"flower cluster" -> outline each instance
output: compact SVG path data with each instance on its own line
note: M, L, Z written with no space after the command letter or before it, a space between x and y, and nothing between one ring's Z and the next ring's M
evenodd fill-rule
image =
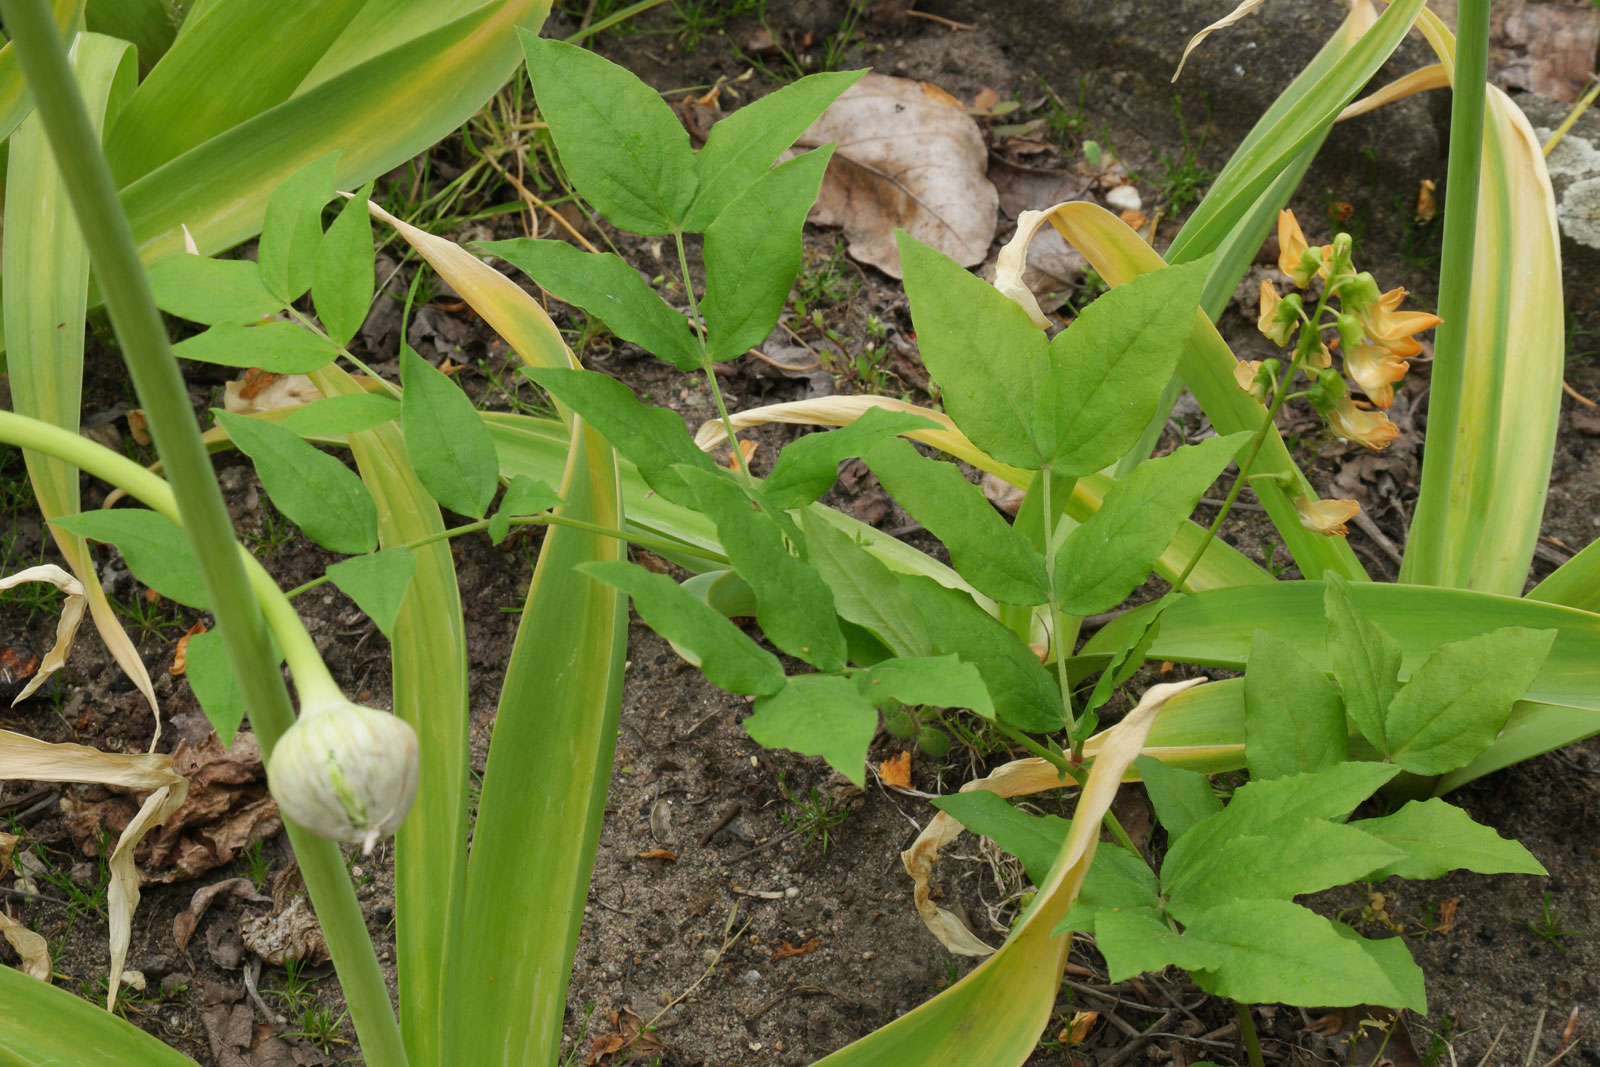
M1293 345L1293 358L1284 377L1276 360L1239 362L1234 371L1240 388L1267 404L1302 371L1311 382L1304 393L1336 435L1377 451L1387 447L1400 432L1384 412L1394 401L1394 386L1409 370L1407 359L1422 352L1416 335L1441 323L1433 314L1399 310L1407 292L1400 287L1382 293L1370 273L1353 268L1350 235L1339 233L1330 245L1310 247L1292 211L1283 210L1278 219L1279 268L1298 290L1307 290L1320 278L1322 291L1309 311L1301 291L1281 294L1271 281L1261 281L1258 329L1279 347ZM1344 535L1346 522L1359 508L1351 501L1314 501L1304 498L1297 502L1303 525L1330 535ZM1345 378L1356 384L1366 401L1352 399ZM1343 372L1333 370L1333 351L1340 353Z

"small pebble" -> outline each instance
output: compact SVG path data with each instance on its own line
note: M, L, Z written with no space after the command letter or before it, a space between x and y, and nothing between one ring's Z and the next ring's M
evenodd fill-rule
M751 969L742 976L745 981L749 983L754 984L760 981L762 976L758 970Z
M1142 207L1142 200L1137 190L1131 185L1119 185L1105 192L1104 199L1107 205L1120 211L1139 211Z
M869 961L875 959L877 954L875 951L870 950L862 953L862 959Z
M789 899L794 899L798 897L800 892L799 887L791 886L785 889L784 892L785 897Z

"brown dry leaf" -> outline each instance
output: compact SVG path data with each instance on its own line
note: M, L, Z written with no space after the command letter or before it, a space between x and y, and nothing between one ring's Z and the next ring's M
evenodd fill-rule
M1538 2L1514 5L1507 11L1499 33L1491 35L1490 60L1495 82L1507 89L1521 89L1568 103L1576 102L1593 75L1597 45L1600 41L1600 15L1591 5L1575 6Z
M893 234L897 227L969 267L984 261L997 225L998 194L986 176L987 150L976 122L956 98L928 83L869 73L839 97L797 143L804 148L835 141L837 146L810 217L815 223L843 226L850 256L900 279L902 274Z
M1129 228L1137 231L1143 229L1149 221L1148 216L1141 211L1133 209L1125 209L1119 213L1119 217Z
M240 1054L239 1049L249 1048L253 1027L253 1013L249 1004L219 1005L204 1010L202 1017L213 1059L221 1067L249 1067L248 1062Z
M625 1043L621 1036L615 1034L595 1038L583 1061L585 1067L593 1067L599 1062L601 1058L609 1056L621 1050Z
M240 918L239 934L244 946L270 964L282 966L285 960L295 960L310 964L318 964L328 961L330 955L326 940L306 896L297 893L281 908L268 915L254 915Z
M252 882L247 878L240 877L220 881L197 890L192 897L189 908L175 917L173 927L174 939L180 951L186 949L200 921L218 896L229 894L251 902L263 903L271 902L271 898L258 894Z
M911 751L903 751L892 758L881 762L878 769L880 777L886 786L909 789L911 785L910 775L911 759Z
M1448 898L1441 903L1439 921L1435 931L1441 935L1446 935L1451 932L1460 902L1460 898Z
M751 459L759 447L759 443L752 440L739 440L739 450L744 462L743 466L747 468ZM728 459L723 465L730 470L737 471L741 469L741 465L730 452Z
M138 408L128 411L126 417L130 434L139 445L148 446L152 444L152 439L148 431L148 421L144 412Z
M1098 1019L1099 1013L1092 1011L1079 1011L1074 1013L1067 1027L1063 1028L1059 1035L1058 1040L1070 1046L1081 1044L1086 1038Z
M175 677L184 675L186 668L186 656L189 639L193 636L206 632L206 628L203 622L197 622L179 638L176 646L173 663L169 669L169 674Z
M985 112L992 111L999 102L999 93L991 87L985 87L974 96L972 107L977 110Z
M668 849L658 848L642 852L636 853L636 858L650 860L661 860L669 862L676 862L676 855Z
M820 938L813 937L799 946L795 946L785 939L781 941L778 949L772 954L771 961L776 962L782 959L806 954L816 950L821 944Z
M1026 494L1023 490L989 472L984 472L980 481L980 488L991 504L1006 514L1015 517Z
M76 744L52 744L8 731L0 731L0 779L103 784L150 792L121 833L107 864L110 876L107 894L110 958L107 1003L108 1011L114 1006L131 936L131 919L139 899L140 876L134 864L133 852L149 831L172 816L185 800L189 783L173 770L173 758L163 755L106 753Z
M1419 224L1425 224L1433 221L1437 214L1436 189L1436 183L1430 179L1424 179L1420 182L1415 215L1415 221Z
M267 789L265 772L253 734L242 730L228 750L213 733L197 746L181 739L171 758L173 769L187 781L188 797L152 838L148 853L142 857L140 873L146 882L167 883L193 878L230 862L258 838L269 837L281 830L281 816ZM63 797L61 803L69 832L84 855L97 855L102 831L116 832L132 818L135 806L131 797L93 794L85 797Z
M224 410L236 414L256 414L303 405L321 398L321 394L309 377L302 375L286 375L263 371L258 368L249 368L240 380L225 383Z
M87 606L86 590L77 578L59 566L48 564L29 568L7 577L0 578L0 592L26 582L45 582L53 585L66 595L58 622L55 642L27 684L12 702L13 706L30 696L56 671L62 667L70 654Z
M43 981L49 981L51 976L51 966L48 946L44 938L0 910L0 932L20 957L24 973ZM8 871L18 838L12 834L0 832L0 878Z

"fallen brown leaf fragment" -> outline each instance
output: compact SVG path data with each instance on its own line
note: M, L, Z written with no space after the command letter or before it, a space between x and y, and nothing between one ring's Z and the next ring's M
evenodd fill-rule
M253 902L270 902L271 898L258 894L253 883L247 878L240 877L220 881L197 890L192 896L189 908L175 917L173 927L174 939L180 951L186 949L199 923L219 895L228 894Z
M1074 1013L1066 1027L1061 1030L1057 1040L1067 1045L1072 1046L1080 1044L1085 1040L1098 1019L1099 1013L1094 1011L1079 1011Z
M807 954L819 948L821 944L820 938L812 937L799 946L794 946L786 939L782 940L777 950L772 954L771 961L776 962L782 959Z
M636 858L650 860L661 860L669 862L676 862L676 855L670 850L663 848L658 848L642 852L636 853Z
M988 151L976 122L961 102L931 83L869 74L843 93L798 141L798 148L838 143L810 218L817 224L843 226L850 256L899 278L901 271L894 233L897 227L969 267L984 261L997 226L998 194L986 176Z
M179 638L175 650L173 663L169 669L169 675L176 677L184 675L186 670L186 656L189 640L193 636L206 632L206 628L203 622L197 622Z
M910 771L911 765L911 751L902 751L894 757L879 764L879 774L886 786L908 789L911 785Z
M1460 902L1460 898L1448 898L1442 902L1440 907L1439 922L1435 932L1445 936L1451 932Z

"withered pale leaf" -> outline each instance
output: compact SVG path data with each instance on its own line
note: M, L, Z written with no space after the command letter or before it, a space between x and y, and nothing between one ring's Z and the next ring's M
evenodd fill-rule
M173 770L172 758L165 755L108 753L70 743L52 744L9 731L0 731L0 778L113 785L141 791L151 791L119 837L107 864L110 876L107 899L109 923L110 963L107 1000L108 1011L114 1006L131 936L131 919L139 899L139 875L133 861L133 851L151 829L167 819L183 803L189 783Z
M1073 815L1073 829L1063 847L1068 863L1058 859L1046 884L1040 887L1037 897L1051 899L1063 913L1067 902L1075 898L1093 854L1099 824L1115 796L1123 775L1141 750L1145 736L1164 703L1177 693L1206 681L1202 678L1151 687L1122 721L1099 736L1096 760ZM937 813L901 858L913 880L916 908L931 931L953 954L987 956L997 951L971 932L958 916L932 903L930 877L941 851L965 831L960 821L942 811ZM966 783L960 791L987 790L1007 798L1064 786L1056 770L1045 760L1032 758L1005 763L983 778Z
M969 268L983 261L997 229L999 197L986 175L988 152L976 122L958 100L929 83L868 73L838 98L797 143L804 147L837 143L811 221L844 227L850 256L898 278L902 275L893 231L898 227Z
M8 577L0 578L0 592L27 582L47 582L66 594L57 627L55 644L44 657L38 670L13 702L13 706L32 695L52 674L63 666L70 654L87 606L86 592L81 582L67 571L52 563L28 568Z
M50 981L51 969L48 946L44 938L7 915L4 911L0 909L0 935L4 936L21 958L22 970L31 976L44 981ZM0 831L0 878L8 871L18 838L14 835Z
M272 899L256 892L254 884L247 878L240 877L220 881L197 890L192 897L189 908L175 917L173 933L175 942L181 951L186 949L200 921L218 896L229 894L251 902L269 903Z

